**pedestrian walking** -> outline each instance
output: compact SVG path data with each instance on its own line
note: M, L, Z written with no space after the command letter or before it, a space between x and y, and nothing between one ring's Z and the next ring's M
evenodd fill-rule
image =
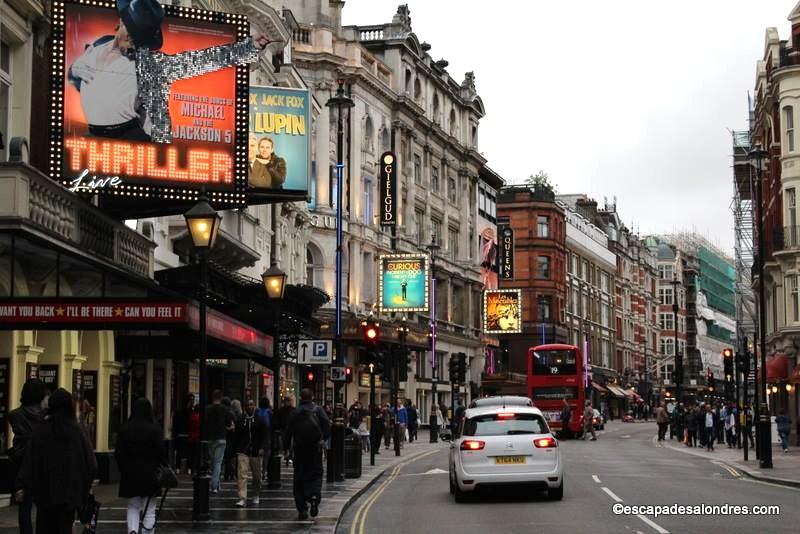
M362 419L357 430L359 435L361 439L362 447L362 452L367 454L370 450L370 432L368 428L366 420Z
M791 420L785 409L782 409L776 419L777 428L782 448L784 453L788 453L788 448L789 436L791 429Z
M189 416L188 444L189 450L189 468L192 473L196 473L199 467L200 455L201 427L200 410L199 405L194 405Z
M9 420L14 436L11 448L8 453L14 479L19 473L34 430L44 422L44 412L42 404L47 394L47 388L40 379L28 379L23 386L21 393L20 406L9 413ZM18 524L20 534L33 534L32 517L32 493L28 492L18 505Z
M151 498L159 495L161 490L156 478L156 471L159 466L167 463L166 454L163 444L163 434L159 425L155 423L151 402L145 398L139 398L134 402L129 420L121 428L118 435L114 456L120 471L119 496L127 499L127 531L132 534L141 532L145 534L153 534L155 527L157 502Z
M594 411L591 404L591 401L586 401L585 407L583 415L583 440L586 440L588 433L590 432L592 436L591 441L595 441L597 438L594 429L593 421Z
M225 481L231 481L236 480L237 465L236 442L237 438L235 424L243 415L242 403L238 399L232 400L225 396L221 404L229 410L233 424L230 429L226 430L226 445L224 455L224 467L223 469Z
M384 422L384 434L383 434L385 449L389 449L391 444L391 440L395 422L395 415L389 404L385 403L382 411Z
M261 476L263 481L267 481L267 474L269 459L272 455L273 439L273 425L275 420L269 399L266 397L262 397L259 401L259 405L256 414L263 419L267 426L265 452L262 461L262 469Z
M254 491L251 503L257 506L260 502L260 494L262 482L262 460L265 456L268 449L268 435L269 431L266 420L257 413L254 400L249 400L245 412L235 420L235 449L237 461L237 483L239 500L235 503L237 507L244 507L247 501L248 479L253 479Z
M560 414L561 428L561 435L562 439L567 439L569 435L569 424L571 417L572 409L566 399L563 399L563 406Z
M689 447L697 447L698 443L698 434L701 433L704 423L704 416L702 416L699 409L695 406L688 409L685 417L686 421L686 427L687 431L686 444ZM704 437L700 440L704 442Z
M293 441L294 457L293 492L299 520L307 520L309 507L311 517L316 517L321 499L321 492L323 471L322 460L322 442L328 439L330 435L330 421L326 413L317 405L313 401L313 395L311 389L305 388L301 391L301 403L290 419L287 429L287 433Z
M233 417L230 410L222 405L223 394L221 390L213 390L212 395L212 404L206 408L204 420L203 434L207 444L209 457L212 465L211 486L212 493L217 494L220 488L220 477L222 465L225 455L227 433L234 430Z
M711 405L707 403L704 424L705 429L706 449L708 451L714 451L715 430L718 426L717 415L712 409Z
M282 405L278 411L278 419L277 423L281 433L281 443L280 445L283 451L285 464L287 468L292 461L292 452L291 441L286 432L287 430L289 421L294 411L294 407L292 405L292 399L288 397L283 397Z
M715 437L717 443L721 443L725 440L724 419L722 412L722 408L721 403L717 402L713 410L716 417L715 424Z
M436 416L438 424L440 429L444 429L448 428L449 424L447 417L444 414L441 409L441 405L435 405L434 408L434 412Z
M400 442L402 447L404 442L406 441L406 436L408 424L408 415L405 406L401 405L400 401L397 401L395 409L396 418L396 422L399 427L398 433Z
M47 419L33 430L16 483L16 500L21 503L29 493L37 507L36 534L71 534L76 511L86 503L97 469L97 465L93 449L77 422L72 395L63 388L59 388L49 397Z
M724 428L728 448L734 448L736 439L736 418L734 408L730 404L727 408L725 413Z
M372 414L370 431L371 433L371 447L375 454L380 454L380 446L385 430L385 419L382 410L376 404L371 407Z
M752 430L753 426L753 413L752 409L750 405L745 405L744 414L743 434L742 439L745 440L749 440L750 446L751 448L755 448L755 443L753 434Z
M658 442L664 441L667 428L669 421L669 415L666 410L663 402L656 408L655 413L656 420L658 427Z
M417 409L410 400L407 400L407 406L406 408L408 416L408 420L409 442L411 443L417 439L417 434L419 423L419 417Z

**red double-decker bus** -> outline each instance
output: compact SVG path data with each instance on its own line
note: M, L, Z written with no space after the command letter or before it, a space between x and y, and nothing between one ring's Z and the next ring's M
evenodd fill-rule
M561 413L565 399L571 407L572 413L568 428L575 436L582 432L585 390L584 364L580 350L576 346L561 344L545 344L528 349L528 374L527 378L528 394L536 407L540 409L547 419L552 431L562 431Z

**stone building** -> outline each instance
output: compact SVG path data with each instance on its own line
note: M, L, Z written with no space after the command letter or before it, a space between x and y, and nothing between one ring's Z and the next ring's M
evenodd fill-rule
M435 253L437 343L435 356L430 354L428 336L430 317L424 313L410 313L405 317L412 327L407 340L412 356L410 380L402 386L402 395L420 406L422 421L427 419L433 381L439 386L436 402L450 404L447 364L452 354L467 353L472 370L483 368L484 342L481 337L480 311L482 288L478 243L480 170L486 162L478 150L478 124L485 112L471 72L458 82L446 71L447 60L432 58L431 47L413 34L408 6L400 6L390 23L365 26L341 26L343 2L281 2L296 21L291 59L321 107L315 130L314 177L311 206L311 233L308 243L308 255L315 283L332 296L334 283L335 201L337 187L343 187L345 221L344 268L346 279L342 299L348 363L357 365L360 341L358 322L372 314L382 323L384 346L397 344L396 329L402 318L399 314L378 316L377 260L383 253ZM398 157L398 224L394 232L377 224L378 203L377 160L385 150L393 150ZM330 165L336 161L336 112L324 106L335 90L340 79L356 105L345 114L343 184L337 184ZM348 388L348 398L366 402L368 391L359 380ZM479 372L468 375L467 382L481 383ZM331 317L333 302L320 317ZM378 397L388 398L386 389Z

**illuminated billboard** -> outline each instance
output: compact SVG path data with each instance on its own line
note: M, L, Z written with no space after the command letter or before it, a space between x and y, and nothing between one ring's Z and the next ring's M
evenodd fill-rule
M310 90L304 89L250 86L249 93L248 182L250 203L266 202L272 199L292 198L307 199L310 178L311 144Z
M521 324L522 316L521 311L522 295L520 289L500 289L496 290L484 290L484 333L489 334L502 334L521 333Z
M429 305L429 258L425 255L403 254L393 254L379 256L379 302L381 311L395 312L428 311Z
M257 59L259 50L249 37L248 21L244 15L206 11L181 6L161 5L153 0L125 1L70 0L53 2L53 69L51 73L50 176L74 191L89 190L104 195L109 205L117 201L139 206L145 211L155 211L166 202L194 201L203 188L214 204L232 207L245 205L247 182L247 102L249 69L246 64Z

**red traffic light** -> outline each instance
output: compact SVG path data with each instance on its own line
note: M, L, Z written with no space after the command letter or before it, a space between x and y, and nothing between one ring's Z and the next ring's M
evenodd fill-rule
M351 375L352 373L352 368L350 367L346 367L345 370L345 374L347 375Z
M313 382L315 378L315 374L313 371L309 371L306 375L306 378L308 382Z
M729 348L725 348L722 352L724 358L732 358L734 354L733 349Z
M377 338L378 334L376 329L372 327L366 329L365 334L368 339L373 340Z
M380 326L376 323L362 322L362 334L364 342L368 345L374 345L379 342L380 334Z

